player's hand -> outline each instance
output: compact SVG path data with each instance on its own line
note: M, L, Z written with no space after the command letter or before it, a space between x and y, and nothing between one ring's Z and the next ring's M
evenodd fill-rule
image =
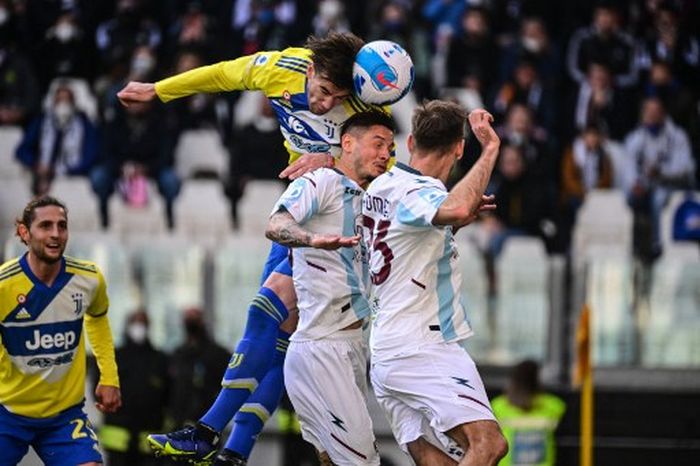
M301 177L305 173L312 171L318 168L332 166L332 156L328 153L312 154L314 153L306 153L286 168L279 174L279 178L288 178L291 180Z
M359 235L349 237L345 237L340 235L324 234L315 234L312 238L310 245L315 248L321 249L332 250L338 249L342 247L351 247L355 246L359 243L360 239Z
M153 100L156 96L155 87L154 83L146 83L131 81L121 90L116 94L123 106L128 107L130 103L142 102L147 102Z
M469 224L473 222L478 219L480 214L486 212L496 210L495 195L482 195L482 197L478 208L473 211L464 221L460 223L457 227L460 228Z
M484 109L477 109L469 113L468 119L472 132L483 147L500 144L500 139L492 127L491 124L494 120L492 115Z
M96 407L103 413L115 413L122 405L120 389L116 387L98 384L95 390Z

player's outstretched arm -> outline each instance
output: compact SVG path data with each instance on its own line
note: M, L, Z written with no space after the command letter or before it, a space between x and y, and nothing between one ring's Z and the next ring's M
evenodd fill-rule
M481 155L475 164L470 170L453 188L433 219L433 225L454 225L460 227L470 223L481 210L494 210L493 200L484 199L484 193L496 162L500 146L500 139L491 125L493 118L491 114L481 108L470 112L468 119L472 131L482 147Z
M134 81L130 81L122 90L117 93L117 97L124 106L127 106L132 103L143 102L147 102L152 100L156 97L155 84L153 83L146 83Z
M306 173L322 167L330 168L334 166L334 159L332 155L328 153L306 153L301 156L295 161L287 167L279 174L279 178L288 178L291 180L297 179Z
M280 244L290 247L311 247L329 250L333 250L343 247L351 247L357 245L360 239L359 236L346 237L339 235L313 233L303 228L297 223L289 212L283 211L279 211L272 215L265 233L267 238Z

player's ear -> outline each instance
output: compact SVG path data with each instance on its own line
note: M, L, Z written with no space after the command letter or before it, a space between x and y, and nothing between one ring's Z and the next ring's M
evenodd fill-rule
M461 139L457 144L456 151L456 159L458 160L462 158L464 154L465 139Z
M306 75L308 79L312 79L313 78L315 73L315 69L312 61L308 66L307 69Z
M17 235L24 244L28 244L29 240L29 229L22 223L18 223L16 233Z
M349 153L353 151L355 141L354 136L348 132L347 132L342 136L341 141L341 146L343 153Z
M412 133L409 133L408 137L407 138L407 142L406 142L409 153L412 153L415 149L415 141L414 137Z

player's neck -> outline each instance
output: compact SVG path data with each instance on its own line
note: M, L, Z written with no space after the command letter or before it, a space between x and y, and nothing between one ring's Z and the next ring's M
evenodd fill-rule
M30 250L27 256L27 263L33 274L43 283L48 286L51 286L59 274L61 269L61 260L51 263L42 260L35 255Z
M450 157L445 156L439 157L432 154L420 154L416 153L411 156L409 164L411 168L419 171L422 175L436 178L446 184L454 160Z
M364 189L369 184L367 180L360 179L359 175L357 173L352 164L347 161L348 157L341 157L336 164L335 168L348 178L352 180Z

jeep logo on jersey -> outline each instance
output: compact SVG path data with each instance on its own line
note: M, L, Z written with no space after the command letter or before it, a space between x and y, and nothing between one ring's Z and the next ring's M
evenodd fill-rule
M294 132L298 134L307 135L307 133L304 126L299 120L292 116L289 116L287 120L287 126Z
M53 334L42 334L38 329L33 331L33 339L25 343L26 348L29 350L46 349L46 350L55 348L60 349L70 349L76 341L76 333L73 331L60 332Z

